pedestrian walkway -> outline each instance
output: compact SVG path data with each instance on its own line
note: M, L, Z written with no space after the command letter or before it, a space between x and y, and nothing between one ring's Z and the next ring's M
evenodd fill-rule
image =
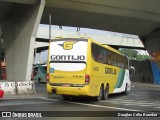
M160 89L160 85L157 85L153 83L145 83L137 82L133 82L131 80L131 82L132 87L151 87L158 88L159 87Z

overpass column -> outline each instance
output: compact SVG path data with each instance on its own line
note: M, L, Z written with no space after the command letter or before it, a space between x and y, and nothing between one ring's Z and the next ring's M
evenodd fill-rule
M5 19L1 26L4 38L5 46L5 50L7 69L7 79L11 81L26 81L31 80L31 75L33 60L34 48L35 40L40 21L41 19L45 4L45 0L37 0L38 2L33 5L30 5L29 9L25 9L24 7L21 7L21 4L17 4L17 6L18 10L11 10L9 15L13 16L8 19ZM15 14L21 11L23 11L22 14L16 17L17 14Z
M150 55L152 56L151 63L152 70L154 81L155 84L159 84L160 86L160 28L146 35L142 38L141 39L143 42Z

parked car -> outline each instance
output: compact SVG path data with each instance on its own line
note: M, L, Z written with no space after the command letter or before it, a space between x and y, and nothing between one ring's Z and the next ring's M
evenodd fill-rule
M4 94L4 92L1 87L0 85L0 98L3 98Z

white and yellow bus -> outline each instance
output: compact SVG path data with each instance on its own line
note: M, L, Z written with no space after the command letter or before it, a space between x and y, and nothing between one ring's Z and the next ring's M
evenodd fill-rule
M131 84L129 75L128 64L128 59L122 55L116 50L106 45L102 45L96 42L89 38L60 38L51 40L49 47L49 56L47 68L47 93L62 95L64 99L68 99L71 96L88 96L95 97L96 101L105 100L108 98L108 94L116 93L120 93L122 92L126 93L130 90Z

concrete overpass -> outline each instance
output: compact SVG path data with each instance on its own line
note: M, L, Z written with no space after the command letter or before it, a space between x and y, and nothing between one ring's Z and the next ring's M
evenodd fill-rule
M34 44L39 23L48 24L48 14L52 14L52 24L69 26L84 27L100 29L131 34L138 35L144 44L147 50L151 52L160 51L160 40L159 42L160 34L160 10L159 8L160 4L160 0L0 0L0 25L2 29L3 35L5 41L6 55L7 65L8 79L14 81L12 80L16 80L25 81L30 80L33 60L33 54Z
M118 49L119 48L123 48L140 49L145 49L144 46L141 41L138 37L133 35L125 34L110 32L101 31L101 32L98 30L93 30L92 29L92 33L88 33L88 32L84 30L76 31L76 27L75 29L67 30L63 29L63 26L62 29L59 29L58 26L53 26L51 30L51 38L53 39L57 37L87 37L91 38L96 41L100 43L101 44L105 44L109 45ZM41 47L37 45L42 45L46 46L49 41L49 30L48 25L40 25L36 36L36 48ZM38 42L46 42L42 44L38 44ZM93 32L94 31L94 34Z

